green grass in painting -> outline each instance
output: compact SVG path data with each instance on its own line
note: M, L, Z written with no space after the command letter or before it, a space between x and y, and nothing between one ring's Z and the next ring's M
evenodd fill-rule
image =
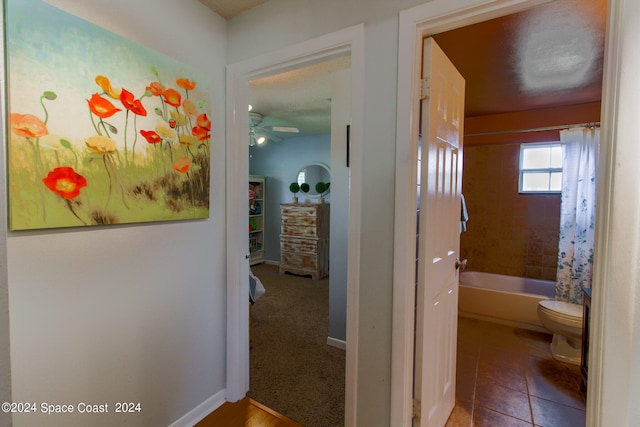
M209 146L201 143L200 149L188 153L181 148L162 148L158 145L148 147L146 155L137 154L135 164L124 165L119 152L108 155L92 156L70 150L50 150L38 149L36 141L14 137L11 146L10 181L10 228L15 230L124 223L205 218L209 216ZM79 196L71 200L66 200L46 187L42 181L49 171L59 166L70 166L86 179L88 185L82 189ZM189 171L181 174L172 168L172 161L186 155L192 160Z

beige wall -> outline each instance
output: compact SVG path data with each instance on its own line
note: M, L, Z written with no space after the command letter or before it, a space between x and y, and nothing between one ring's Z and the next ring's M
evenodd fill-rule
M461 255L468 260L469 270L549 280L555 280L557 259L560 204L560 195L522 195L518 193L518 164L520 144L496 144L492 145L472 145L464 148L463 190L469 214L468 230L461 237Z

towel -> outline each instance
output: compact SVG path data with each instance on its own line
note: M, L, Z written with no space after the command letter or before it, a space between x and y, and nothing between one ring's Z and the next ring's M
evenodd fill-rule
M465 232L467 229L467 222L469 219L469 217L466 205L465 198L463 194L461 194L461 210L460 229L460 233Z

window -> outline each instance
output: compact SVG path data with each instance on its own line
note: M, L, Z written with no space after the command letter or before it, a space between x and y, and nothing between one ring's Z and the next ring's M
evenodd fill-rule
M519 193L560 193L562 182L562 148L560 143L533 143L531 144L522 144L520 148L519 189Z

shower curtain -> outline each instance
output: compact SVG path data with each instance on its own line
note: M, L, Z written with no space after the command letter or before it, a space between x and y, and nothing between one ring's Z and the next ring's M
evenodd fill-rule
M563 149L563 169L561 203L560 236L555 299L582 305L582 286L591 289L594 247L596 196L596 177L600 134L598 127L582 127L561 131L560 136Z

